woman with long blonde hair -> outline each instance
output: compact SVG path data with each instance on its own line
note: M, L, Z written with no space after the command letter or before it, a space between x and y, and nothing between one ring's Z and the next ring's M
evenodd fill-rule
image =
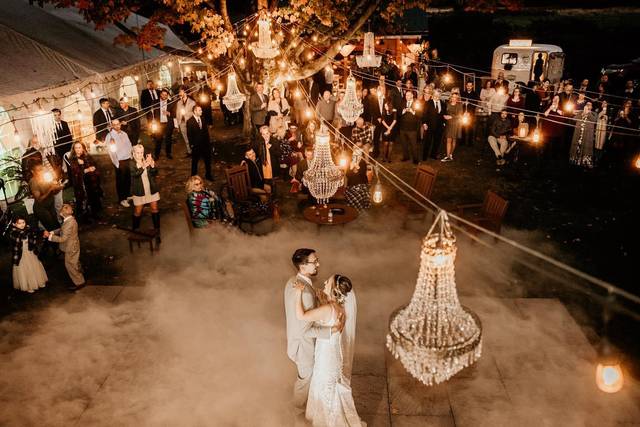
M160 197L157 185L155 179L158 173L155 162L151 154L144 154L144 147L140 144L136 144L132 150L132 158L130 162L130 167L132 186L132 194L134 207L133 218L133 227L134 231L140 227L142 212L145 205L150 205L152 215L153 225L158 237L160 236L160 218L158 204Z

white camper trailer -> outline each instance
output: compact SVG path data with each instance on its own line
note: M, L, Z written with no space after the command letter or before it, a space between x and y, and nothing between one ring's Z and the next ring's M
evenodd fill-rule
M497 78L499 72L503 72L505 80L509 81L511 86L515 82L521 82L528 83L530 80L534 80L535 64L537 59L542 59L542 73L541 78L550 80L552 84L557 82L561 79L563 72L565 55L560 47L554 45L544 44L535 44L530 40L515 39L510 41L508 45L501 45L494 50L492 65L492 78Z

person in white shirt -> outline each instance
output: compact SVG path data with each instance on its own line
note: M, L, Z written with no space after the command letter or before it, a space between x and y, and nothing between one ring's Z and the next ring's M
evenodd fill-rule
M177 120L179 129L185 143L187 152L187 157L191 156L191 147L188 139L187 126L187 122L193 115L193 108L196 104L195 102L187 93L188 87L183 85L179 90L179 98L176 104L176 120Z
M116 187L119 203L124 207L130 207L128 200L131 196L131 184L129 166L129 162L131 155L132 145L127 134L121 130L121 122L117 119L112 120L112 130L106 135L105 142L112 162L115 168Z
M172 103L169 99L169 94L168 90L163 88L160 94L160 100L158 106L158 113L155 119L157 122L157 128L152 134L152 138L155 143L155 159L159 158L163 141L165 144L165 151L168 159L172 159L172 134L174 129L175 103Z

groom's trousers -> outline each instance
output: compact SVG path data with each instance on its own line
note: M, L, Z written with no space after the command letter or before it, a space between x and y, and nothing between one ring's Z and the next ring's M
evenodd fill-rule
M298 408L305 408L308 397L311 379L312 378L313 366L312 364L306 365L308 364L296 363L298 374L296 381L294 385L294 397L293 395L294 405Z

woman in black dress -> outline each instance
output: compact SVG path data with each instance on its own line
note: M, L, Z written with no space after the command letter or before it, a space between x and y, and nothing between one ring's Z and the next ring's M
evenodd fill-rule
M381 122L384 128L381 136L382 146L382 161L391 162L391 153L396 134L397 112L393 107L391 100L385 100L384 105L384 109Z
M72 148L69 163L70 174L72 177L71 181L73 185L77 212L83 214L88 212L95 218L102 209L101 200L103 193L100 183L100 175L97 169L95 161L87 152L83 143L79 142L75 142Z

